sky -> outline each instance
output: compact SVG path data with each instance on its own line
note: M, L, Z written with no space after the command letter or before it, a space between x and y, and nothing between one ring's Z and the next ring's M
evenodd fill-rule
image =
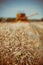
M43 0L0 0L0 17L6 18L11 17L12 18L16 17L16 14L19 13L25 13L27 17L28 16L32 14L37 13L38 13L38 15L30 17L28 18L33 19L39 19L43 18Z

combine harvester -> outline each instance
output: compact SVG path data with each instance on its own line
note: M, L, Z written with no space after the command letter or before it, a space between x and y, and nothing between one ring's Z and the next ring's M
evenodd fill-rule
M29 18L33 16L38 15L38 13L35 13L29 16L26 16L25 13L19 13L16 15L16 19L17 23L18 21L27 22L29 21L28 17Z

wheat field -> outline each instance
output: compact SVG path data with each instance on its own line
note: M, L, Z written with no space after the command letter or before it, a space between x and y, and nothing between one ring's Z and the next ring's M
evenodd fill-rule
M10 23L4 22L6 23L0 23L0 65L43 65L43 22L32 22L26 23L22 22L14 23Z

